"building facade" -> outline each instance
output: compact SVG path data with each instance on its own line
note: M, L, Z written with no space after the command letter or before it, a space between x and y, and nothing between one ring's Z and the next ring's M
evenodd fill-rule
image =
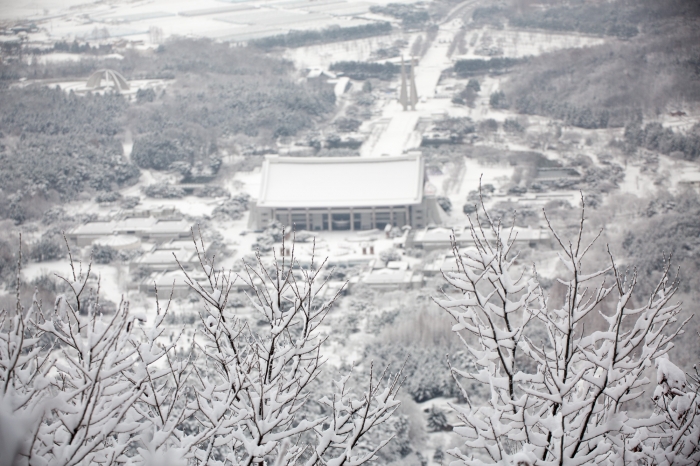
M304 230L315 231L362 230L383 229L387 226L421 228L432 223L439 223L439 214L436 219L436 204L434 196L424 196L425 173L422 157L418 154L398 157L376 158L344 157L331 158L315 157L267 157L262 168L262 179L260 195L251 213L251 225L261 230L275 220L286 226L292 226L298 231Z

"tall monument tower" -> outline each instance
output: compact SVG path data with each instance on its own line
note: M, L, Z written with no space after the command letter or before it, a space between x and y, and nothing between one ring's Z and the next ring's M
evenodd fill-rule
M412 56L411 60L410 79L410 101L411 109L414 110L418 101L418 97L417 92L415 78L415 72L416 60Z
M404 61L402 55L401 60L401 83L400 96L399 101L403 107L403 110L406 111L408 106L408 96L406 75Z
M416 62L415 58L411 57L410 79L407 79L404 61L402 55L401 62L401 85L399 101L403 107L405 112L410 104L411 110L415 110L418 99L417 90L415 80L415 70ZM410 85L410 90L409 92L408 85Z

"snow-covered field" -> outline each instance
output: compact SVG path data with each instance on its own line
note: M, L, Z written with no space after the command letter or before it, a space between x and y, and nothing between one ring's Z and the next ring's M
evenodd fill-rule
M234 1L212 0L200 0L195 4L187 0L151 0L96 2L41 0L31 2L3 0L0 4L0 20L9 21L20 19L33 22L41 29L29 35L30 40L112 40L119 38L142 42L146 45L156 45L171 36L206 37L237 42L298 30L321 29L331 27L351 27L369 23L376 19L368 12L371 5L388 3L382 0L360 2L340 0L329 4L317 5L311 0L290 1L240 0Z

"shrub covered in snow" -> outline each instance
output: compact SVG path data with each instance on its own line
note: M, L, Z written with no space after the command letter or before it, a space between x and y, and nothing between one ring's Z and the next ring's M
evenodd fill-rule
M429 429L434 432L445 430L448 428L448 423L446 415L442 410L433 406L429 411L427 420Z
M55 235L43 235L41 239L32 245L30 252L31 259L37 262L51 261L59 259L65 256L65 251L60 239Z
M442 196L438 196L437 198L437 202L440 207L447 213L450 213L452 209L452 205L451 201L448 197Z
M373 344L367 347L364 354L365 359L374 359L379 360L392 367L405 362L403 372L406 378L402 389L418 403L438 397L447 397L452 398L461 396L458 386L455 384L445 360L445 349L440 347L426 348L418 346L409 346L383 343L379 344Z
M131 209L137 206L140 202L140 198L137 196L126 196L122 199L121 206L121 207L127 209Z
M394 261L400 261L402 257L401 252L397 249L393 248L384 250L379 253L379 259L386 264L386 263Z
M243 213L248 210L248 208L250 197L247 193L239 193L227 200L222 204L214 209L213 214L216 217L224 217L233 220L237 220L243 217Z
M119 192L111 191L101 193L96 196L95 201L99 203L111 203L120 200L122 196Z
M45 225L53 225L58 223L67 222L71 222L75 221L75 218L66 213L65 209L61 207L52 207L44 212L43 217L42 215L41 223Z
M184 197L185 193L183 189L166 182L152 184L144 188L143 191L146 196L154 198L179 198Z
M110 246L106 245L98 245L93 246L92 254L92 258L95 263L100 264L108 264L118 258L118 253L115 249Z
M211 198L224 197L228 198L230 195L229 191L222 187L217 185L207 184L202 188L194 192L197 197L209 197Z

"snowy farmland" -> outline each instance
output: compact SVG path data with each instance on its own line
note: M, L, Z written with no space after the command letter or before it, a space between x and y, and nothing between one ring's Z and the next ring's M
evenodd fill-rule
M119 38L141 42L148 45L156 45L171 36L202 37L238 42L286 33L292 30L324 29L330 27L349 27L372 23L366 16L371 5L386 3L382 1L359 2L340 0L332 2L321 2L308 0L286 1L246 0L242 1L202 0L195 5L186 0L168 1L159 0L153 1L94 3L81 3L74 4L46 0L30 3L15 3L4 5L0 11L0 19L32 21L41 26L41 31L29 36L33 40L87 40L96 41Z

